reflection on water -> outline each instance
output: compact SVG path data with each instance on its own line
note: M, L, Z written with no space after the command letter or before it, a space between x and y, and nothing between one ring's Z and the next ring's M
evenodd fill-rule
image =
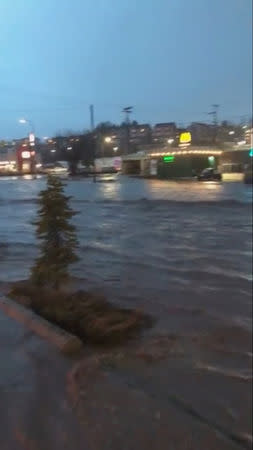
M97 190L98 192L98 196L106 200L117 200L119 197L120 184L115 181L109 181L104 182L100 182L98 185L98 189Z
M28 174L26 174L21 177L25 180L31 180L35 179L34 175Z
M252 192L250 187L241 183L228 183L185 181L146 180L134 178L130 179L120 175L115 182L106 182L94 183L89 179L84 179L67 181L67 191L77 200L98 201L102 202L103 200L120 201L156 200L181 201L194 201L201 202L230 200L248 203L252 202ZM40 189L44 187L45 183L45 177L39 176L35 179L30 175L26 175L25 178L19 179L13 177L5 178L0 178L0 203L5 203L14 199L22 201L26 199L34 200Z
M221 185L221 183L220 182L212 181L208 181L204 182L205 184L205 188L208 189L216 190L216 191L220 189Z

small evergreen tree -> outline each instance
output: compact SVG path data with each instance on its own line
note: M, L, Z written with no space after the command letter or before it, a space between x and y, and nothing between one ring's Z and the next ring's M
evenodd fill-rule
M68 266L78 260L76 250L78 245L76 237L74 225L70 223L70 219L76 214L69 206L70 197L64 196L64 185L60 179L54 176L48 176L46 189L40 192L38 201L39 207L37 220L35 221L37 238L41 240L40 253L31 271L31 281L37 285L53 287L57 290L62 283L68 279Z

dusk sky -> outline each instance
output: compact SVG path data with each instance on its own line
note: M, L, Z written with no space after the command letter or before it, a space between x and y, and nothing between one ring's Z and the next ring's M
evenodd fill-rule
M174 121L186 124L192 121L207 121L211 118L206 114L214 103L220 104L219 119L240 120L244 116L249 117L252 113L251 95L252 39L252 0L0 0L0 139L25 136L28 126L17 123L20 117L26 117L34 122L37 136L50 136L57 132L67 130L79 131L89 128L89 104L94 104L96 123L108 120L119 123L123 119L122 108L130 105L134 107L132 118L142 122Z

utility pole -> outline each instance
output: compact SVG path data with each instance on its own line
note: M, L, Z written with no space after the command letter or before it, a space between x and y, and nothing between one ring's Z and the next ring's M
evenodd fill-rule
M95 161L96 157L99 153L100 137L99 131L97 135L98 136L94 136L94 127L95 129L94 120L94 105L90 105L89 109L90 113L90 127L92 135L92 142L94 138L95 140L94 156L93 167L93 182L96 182L96 170Z
M212 123L213 125L214 134L213 139L213 143L215 144L217 140L218 128L218 110L220 105L218 104L213 104L212 107L214 109L207 114L212 115L213 119Z
M218 125L218 110L220 105L216 104L213 104L212 106L214 110L213 121L215 127L219 126Z
M214 109L207 114L212 115L213 119L213 124L216 128L218 124L218 109L220 105L216 104L213 104L212 107Z
M90 126L92 133L94 130L94 105L90 105Z
M133 110L133 108L132 106L128 106L128 107L123 108L122 112L125 113L125 144L124 153L127 154L129 153L129 131L130 119L129 117Z

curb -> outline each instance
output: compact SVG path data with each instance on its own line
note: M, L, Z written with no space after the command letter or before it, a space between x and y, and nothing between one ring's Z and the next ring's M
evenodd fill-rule
M17 303L9 299L4 298L0 298L0 309L8 316L28 328L28 329L55 346L64 354L72 354L80 351L83 346L82 341L76 336L69 333L57 326L52 324L32 311Z

